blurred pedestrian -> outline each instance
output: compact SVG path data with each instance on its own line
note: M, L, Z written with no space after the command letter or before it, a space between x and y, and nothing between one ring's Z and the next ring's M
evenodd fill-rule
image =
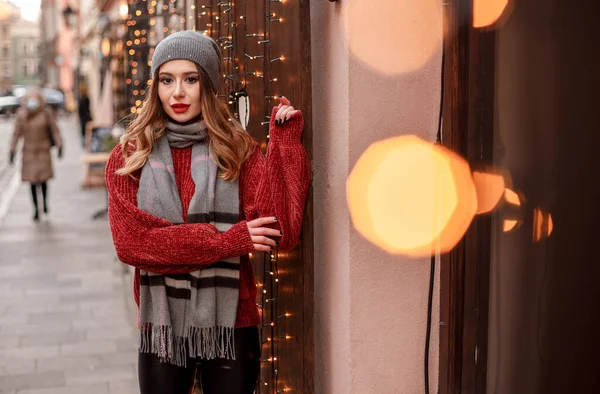
M31 191L34 208L34 221L39 221L38 189L42 190L43 206L43 211L46 215L49 211L48 200L48 188L47 181L53 177L53 173L51 153L51 148L54 144L58 149L58 157L62 159L63 149L63 144L53 111L45 105L45 99L39 91L31 91L24 97L23 103L17 113L14 132L10 148L9 157L10 164L14 163L18 142L23 138L22 173L22 180L31 184Z
M229 111L227 104L217 97L221 55L218 45L208 37L194 30L171 34L155 47L152 62L153 81L147 100L112 154L107 165L106 176L109 193L109 217L115 248L121 261L136 267L134 297L139 307L140 349L138 370L141 394L189 394L196 376L204 394L254 394L260 371L260 339L258 327L261 321L257 304L253 269L248 254L255 251L270 251L274 248L291 249L297 241L302 227L303 210L309 184L310 170L307 155L300 140L304 125L302 113L294 109L285 97L272 112L268 153L265 159L259 146Z
M90 107L90 100L88 94L87 87L83 84L80 89L80 96L78 102L78 112L81 130L82 142L82 147L86 148L85 147L86 131L86 124L92 120L91 112Z

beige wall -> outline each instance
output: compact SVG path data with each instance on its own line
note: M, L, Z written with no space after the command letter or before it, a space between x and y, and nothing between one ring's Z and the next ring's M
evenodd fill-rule
M429 259L418 260L385 254L363 239L352 227L346 205L345 184L347 176L360 155L372 142L401 134L416 134L433 142L436 130L440 90L441 41L436 45L432 55L423 56L419 48L428 51L426 42L421 43L419 34L414 35L410 54L425 59L425 64L415 70L387 76L355 58L348 44L348 34L344 29L344 21L351 0L335 4L325 1L311 1L314 133L315 263L315 322L316 392L320 394L373 393L424 393L423 365L429 267ZM441 15L431 17L421 5L424 0L396 0L397 12L411 17L398 23L427 24L441 35ZM436 281L430 361L431 393L437 389L438 361L439 286ZM361 29L377 29L381 22L367 16L361 20Z

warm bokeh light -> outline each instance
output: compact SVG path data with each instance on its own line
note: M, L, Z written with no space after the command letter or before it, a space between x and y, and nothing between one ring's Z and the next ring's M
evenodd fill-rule
M390 253L410 255L416 257L427 256L436 251L446 252L453 248L463 236L472 220L477 208L477 196L469 167L464 159L442 146L433 144L414 136L402 136L378 142L370 146L358 160L347 180L347 198L352 221L358 232L371 242Z
M437 0L421 0L417 2L413 2L408 6L397 0L350 0L346 4L345 34L352 54L363 63L379 72L389 75L410 72L418 69L428 62L433 56L441 51L442 28L442 4Z
M554 225L553 224L552 216L550 213L546 212L539 208L535 208L533 218L533 241L538 242L549 237L552 234Z
M520 206L521 206L521 201L517 193L512 190L508 188L506 188L504 194L506 202L507 202L513 205Z
M477 171L473 171L473 178L477 194L477 201L478 205L477 210L477 214L487 213L493 210L498 204L504 193L506 187L504 177L501 175Z
M503 223L503 231L505 232L509 232L513 230L517 225L520 222L517 220L509 219L505 219Z
M479 28L489 26L495 23L503 14L508 4L508 0L473 0L473 27Z

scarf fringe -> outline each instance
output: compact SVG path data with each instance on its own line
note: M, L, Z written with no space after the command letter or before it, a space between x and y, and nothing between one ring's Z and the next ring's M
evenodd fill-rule
M171 326L161 325L157 326L148 323L142 326L140 337L140 345L139 352L156 354L162 362L173 364L177 366L186 367L188 357L210 360L209 359L219 358L235 360L234 332L234 328L230 327L209 327L205 328L197 327L189 327L185 336L180 336L174 335Z

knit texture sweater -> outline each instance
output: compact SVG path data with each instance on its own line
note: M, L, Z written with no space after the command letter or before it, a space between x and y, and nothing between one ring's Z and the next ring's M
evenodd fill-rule
M254 142L253 153L243 164L239 181L240 215L244 219L222 234L213 225L200 223L187 223L175 225L167 220L150 215L137 207L137 193L139 185L139 170L133 177L118 175L114 172L124 166L121 144L114 148L107 164L106 179L109 196L109 220L115 248L119 261L135 267L134 284L134 298L139 309L139 269L160 274L189 273L228 258L241 256L239 301L236 322L236 328L260 325L260 318L256 302L256 287L252 265L248 255L254 248L247 226L247 221L266 216L277 216L278 222L270 227L278 229L284 234L278 239L281 250L288 250L294 247L301 233L303 213L310 180L310 169L307 155L300 141L304 125L302 114L298 113L282 125L275 125L275 107L270 126L270 140L265 158L260 150L258 143ZM171 148L176 181L183 209L183 217L186 218L190 202L195 190L195 185L191 175L191 147L181 149Z

